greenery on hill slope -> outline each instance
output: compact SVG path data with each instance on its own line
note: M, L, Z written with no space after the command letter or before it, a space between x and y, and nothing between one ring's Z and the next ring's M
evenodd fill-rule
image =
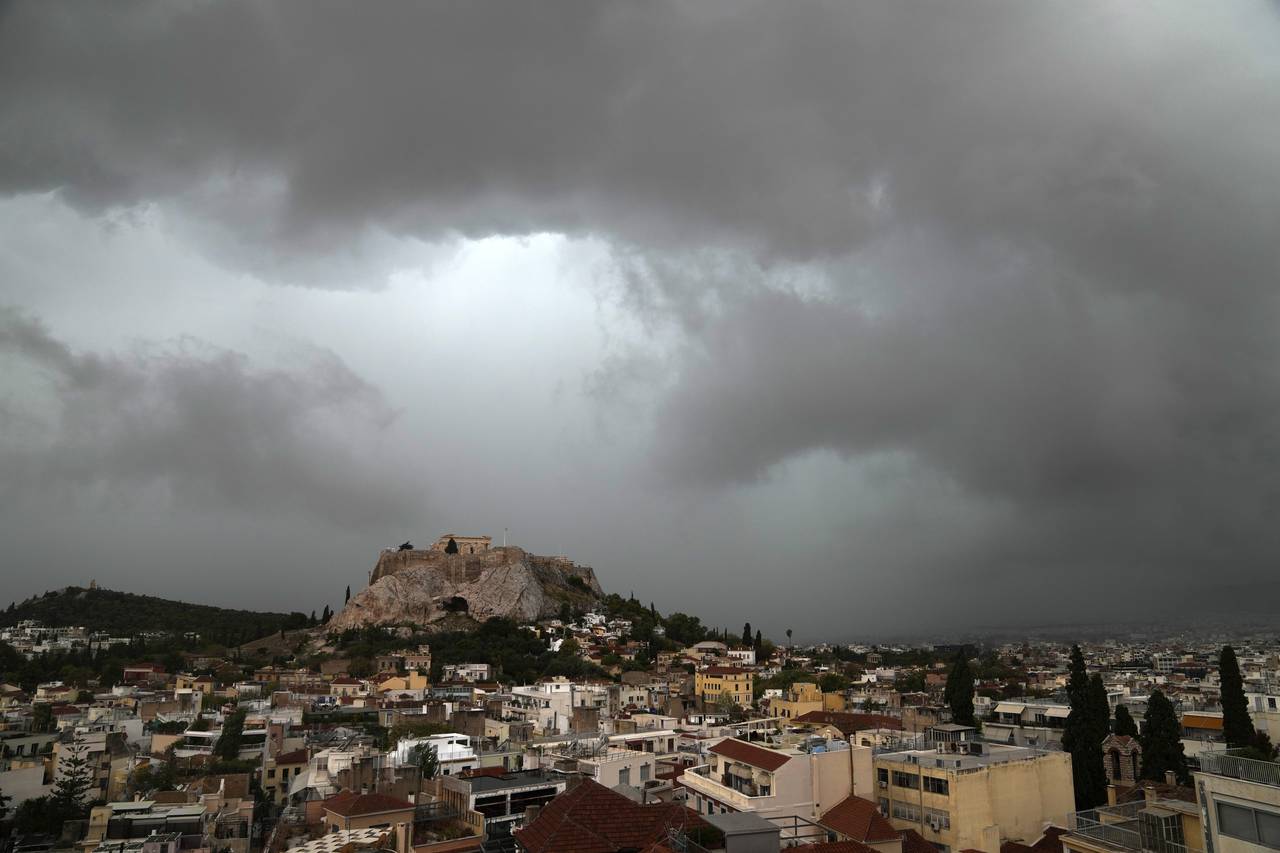
M205 640L234 645L278 631L308 626L308 617L300 612L290 614L229 609L110 590L69 587L13 604L0 613L0 627L12 626L23 620L37 620L48 626L80 626L121 636L129 636L144 632L197 632Z

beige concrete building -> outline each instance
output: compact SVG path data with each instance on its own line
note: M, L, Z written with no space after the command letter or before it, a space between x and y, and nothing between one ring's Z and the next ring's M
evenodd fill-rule
M878 806L897 829L913 829L945 853L969 849L998 853L1002 841L1017 841L1029 844L1040 838L1047 823L1063 826L1074 809L1071 758L1067 753L993 744L978 740L973 728L947 724L930 729L915 748L880 754L875 759Z
M1265 850L1280 850L1280 764L1256 760L1223 753L1201 753L1201 769L1193 775L1203 818L1204 849L1219 853L1261 853Z
M754 676L750 671L736 667L712 666L695 673L695 692L705 707L715 706L726 693L732 703L743 708L749 708L753 703Z
M701 814L708 815L735 812L754 812L766 818L798 817L813 822L852 794L868 795L872 789L872 750L864 747L852 747L839 740L807 743L803 746L775 749L736 739L725 739L710 748L707 763L687 770L679 779L688 792L687 806Z

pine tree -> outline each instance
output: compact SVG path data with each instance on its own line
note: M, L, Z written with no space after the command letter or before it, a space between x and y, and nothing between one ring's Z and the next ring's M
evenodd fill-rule
M1229 645L1222 648L1219 664L1219 673L1221 685L1221 702L1223 710L1223 736L1229 748L1248 748L1253 742L1255 734L1244 691L1242 678L1234 649Z
M1140 742L1142 747L1142 778L1163 782L1167 771L1173 771L1180 784L1189 784L1189 774L1181 740L1181 726L1172 704L1158 688L1150 695Z
M88 747L77 732L70 742L63 745L61 757L58 764L59 776L52 789L52 801L58 813L63 816L63 820L74 820L83 818L87 812L85 798L93 786L92 769L87 755Z
M1070 660L1070 673L1067 689L1071 709L1064 727L1062 749L1072 755L1073 784L1077 810L1091 809L1106 802L1106 779L1101 745L1109 725L1109 711L1107 707L1106 696L1100 677L1096 677L1096 684L1091 683L1079 645L1073 645Z
M746 647L751 647L752 643L753 634L750 623L748 621L744 626L742 638L742 644Z
M960 725L975 726L976 722L974 715L974 679L965 650L961 649L956 656L944 688L944 698L951 712L952 722Z
M1138 726L1125 705L1118 705L1115 710L1115 714L1113 730L1116 735L1120 735L1134 737L1138 736Z

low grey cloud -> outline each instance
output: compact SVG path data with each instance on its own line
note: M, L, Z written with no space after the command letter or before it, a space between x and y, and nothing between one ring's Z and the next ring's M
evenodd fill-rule
M1029 577L1130 584L1158 572L1180 589L1213 571L1245 582L1263 577L1280 555L1274 519L1280 422L1277 273L1280 268L1280 13L1274 3L973 3L564 3L558 4L140 3L103 8L53 2L10 3L0 11L0 194L51 193L87 218L158 207L188 249L268 290L299 287L376 290L411 256L407 243L554 232L608 248L593 294L623 327L606 353L584 348L561 387L582 389L582 400L551 398L523 409L524 435L554 435L582 405L606 427L576 462L620 478L618 517L662 518L655 504L716 501L707 533L678 551L718 590L726 575L770 576L779 555L725 506L737 502L819 530L786 553L798 577L828 577L834 560L860 591L890 591L899 577L930 578L955 593L994 586L1023 601L1038 594ZM289 371L257 367L243 356L167 343L151 354L89 356L18 315L8 315L4 340L48 379L58 428L8 443L26 477L169 483L179 494L241 507L289 506L325 519L409 519L418 479L384 462L374 489L358 446L390 444L389 455L414 458L414 441L379 431L406 391L356 376L326 344ZM583 546L624 566L657 559L650 545L594 527ZM514 441L490 422L443 455L509 453ZM521 495L550 479L546 459L530 458L527 469L503 474ZM604 523L597 491L560 508ZM25 397L10 397L1 413L17 427L33 417ZM377 340L377 331L351 328L332 350ZM483 489L455 483L457 505L482 505ZM832 495L821 505L787 509L795 493ZM501 333L476 344L502 352ZM834 610L819 621L844 631Z
M4 499L9 506L73 490L95 489L111 500L129 501L157 488L165 501L207 512L270 513L285 519L295 515L357 529L411 518L413 504L399 479L382 480L387 465L370 451L378 434L389 430L395 417L380 393L327 351L302 352L285 368L262 368L244 356L188 339L137 348L126 354L79 353L55 337L38 321L7 308L0 313L0 350L18 371L28 371L28 382L7 381L9 411L24 413L11 419L0 452Z

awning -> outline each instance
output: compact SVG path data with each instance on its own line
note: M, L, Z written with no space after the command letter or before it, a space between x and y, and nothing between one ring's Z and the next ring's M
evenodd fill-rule
M1057 718L1064 719L1068 717L1070 712L1070 709L1066 707L1050 707L1046 709L1045 716L1049 718Z
M1026 704L1002 702L995 707L994 712L1000 714L1020 714L1025 710Z

